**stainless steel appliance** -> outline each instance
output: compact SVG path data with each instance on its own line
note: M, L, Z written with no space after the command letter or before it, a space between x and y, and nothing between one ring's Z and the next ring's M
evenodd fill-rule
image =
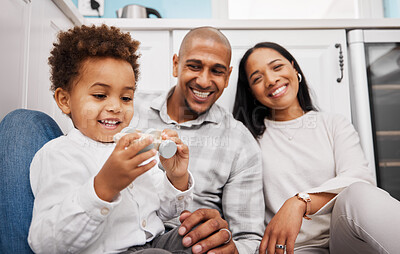
M122 8L121 8L116 11L118 19L119 18L150 18L150 15L154 15L158 18L162 18L158 11L152 8L149 8L144 6L133 4L129 4L131 5L127 5Z
M375 166L378 186L384 189L397 199L400 200L400 30L383 30L353 30L348 32L348 38L352 78L352 101L353 121L360 135L362 146L371 165Z

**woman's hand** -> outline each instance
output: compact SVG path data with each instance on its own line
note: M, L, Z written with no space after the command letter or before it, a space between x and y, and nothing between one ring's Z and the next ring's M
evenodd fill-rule
M286 254L293 254L295 241L300 230L302 224L303 216L306 210L306 203L296 197L292 197L287 200L268 224L265 231L262 241L260 245L259 254L265 254L266 252L269 254L277 253L278 254L283 254L285 250L276 248L276 244L282 245L286 245Z
M173 131L174 130L164 129L161 135L163 140L170 140L174 141L177 145L177 150L176 154L172 157L168 159L164 158L160 155L160 161L162 165L166 172L166 174L171 183L179 190L183 191L188 189L188 183L189 175L188 171L189 157L189 150L187 146L179 138L177 132Z
M260 247L259 253L264 254L267 249L267 253L273 253L284 254L284 249L276 249L276 245L286 245L286 254L293 254L295 241L300 230L302 223L303 217L306 211L306 203L295 196L286 200L286 201L267 226ZM314 214L336 196L336 194L322 192L324 193L317 193L309 194L311 198L310 209L310 215Z
M116 195L138 177L156 165L156 161L152 160L146 164L142 165L142 163L156 155L156 150L152 149L146 152L140 154L136 154L144 148L152 143L152 138L148 137L139 141L140 135L137 133L132 133L124 136L119 140L114 150L94 179L94 186L96 194L100 199L111 202Z

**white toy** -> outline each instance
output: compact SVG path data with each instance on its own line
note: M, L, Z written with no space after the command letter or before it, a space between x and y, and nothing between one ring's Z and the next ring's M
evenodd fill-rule
M143 132L143 131L130 127L125 127L121 132L114 135L113 139L116 144L119 140L121 138L125 135L129 133L140 133L141 135L139 141L149 136L153 136L153 143L144 148L140 151L139 150L138 154L148 151L153 148L159 151L160 155L165 158L168 159L174 156L177 150L177 146L176 143L171 140L162 140L161 135L162 131L150 128Z

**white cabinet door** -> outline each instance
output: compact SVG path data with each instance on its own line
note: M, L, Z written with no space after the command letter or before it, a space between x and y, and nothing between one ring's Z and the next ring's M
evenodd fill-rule
M29 21L29 16L30 6L29 1L19 0L1 0L0 30L1 37L0 44L0 52L1 56L0 65L0 75L1 79L0 86L0 121L8 113L13 110L25 106L24 97L23 95L27 76L27 58L26 54L28 45Z
M137 89L141 91L161 91L168 90L170 87L170 76L172 76L171 68L172 60L170 53L170 31L129 31L133 39L140 41L139 51L141 55L139 62L140 77L137 83Z
M231 64L233 68L228 88L227 87L218 102L221 105L232 111L236 92L236 88L238 73L238 66L241 58L247 49L262 41L270 41L280 44L290 51L297 60L303 71L309 84L314 103L322 111L336 112L345 116L351 121L350 98L349 91L348 66L345 30L222 30L231 43L232 49L232 59ZM174 52L178 52L180 43L187 32L186 30L173 31L173 48ZM344 66L342 82L336 82L341 75L339 63L339 48L334 47L337 43L341 44Z
M65 30L74 26L72 23L54 3L53 1L32 1L29 49L29 64L27 94L27 108L42 111L54 118L65 134L72 127L72 123L68 117L63 114L54 101L53 94L50 90L51 83L49 79L50 75L50 69L48 63L48 58L57 34L61 30Z

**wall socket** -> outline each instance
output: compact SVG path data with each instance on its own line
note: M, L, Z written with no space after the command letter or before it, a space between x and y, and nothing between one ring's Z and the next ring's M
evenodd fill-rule
M80 12L83 16L99 16L99 14L100 11L100 16L103 16L104 14L104 0L94 0L100 5L99 7L99 12L97 10L91 8L91 0L78 0L78 8Z

